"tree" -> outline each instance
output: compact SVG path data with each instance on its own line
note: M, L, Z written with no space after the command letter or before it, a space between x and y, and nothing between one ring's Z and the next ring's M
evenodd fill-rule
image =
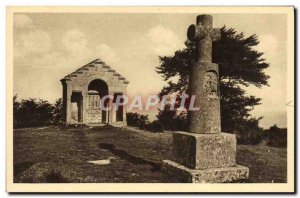
M262 57L263 53L255 50L254 47L259 44L258 37L254 35L247 37L242 33L239 33L232 28L227 29L225 26L221 28L221 39L213 44L212 55L212 61L219 64L220 78L221 110L221 115L222 131L233 132L238 124L251 119L250 111L255 107L253 106L260 104L261 99L247 94L243 88L245 86L253 85L260 88L264 86L268 85L269 76L264 73L264 70L270 66ZM185 49L176 51L174 56L167 56L159 57L160 61L160 65L156 69L157 73L161 75L168 84L160 91L159 96L167 95L176 93L178 96L182 94L188 94L189 73L191 66L197 59L197 55L198 55L196 42L187 40L185 43L186 47ZM174 77L180 77L176 83L171 79Z
M53 121L51 121L55 124L61 124L63 120L63 111L62 98L60 98L56 100L53 106L53 113L52 111L53 117Z
M20 116L18 112L19 112L20 104L21 103L17 100L18 98L17 94L13 96L13 124L14 126L18 126L19 124L19 116Z
M47 125L51 124L53 107L48 101L44 100L40 100L29 98L31 99L24 99L19 102L17 100L17 96L13 97L14 103L14 113L13 111L14 119L14 128L31 127L47 126Z

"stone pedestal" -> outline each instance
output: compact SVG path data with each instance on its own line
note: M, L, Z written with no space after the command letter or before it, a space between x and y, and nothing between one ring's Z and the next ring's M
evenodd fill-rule
M212 168L203 170L191 169L177 163L173 161L168 160L164 160L163 169L166 172L171 176L178 179L180 181L178 182L187 183L223 183L232 182L245 179L248 179L249 175L249 170L248 168L244 166L236 165L230 167L222 168Z
M249 168L242 166L236 164L236 138L234 134L221 133L213 134L202 134L183 132L175 132L173 135L174 148L173 149L173 157L174 161L164 160L162 169L173 177L177 178L180 182L203 183L216 183L229 182L246 179L249 177Z

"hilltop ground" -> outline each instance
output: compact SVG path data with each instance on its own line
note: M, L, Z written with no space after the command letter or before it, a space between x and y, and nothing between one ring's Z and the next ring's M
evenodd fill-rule
M166 132L162 134L143 131L134 131L127 129L123 129L108 127L82 128L44 127L46 128L36 128L18 129L14 130L14 182L56 182L131 182L140 182L149 183L154 182L165 183L177 181L160 171L160 163L165 159L172 159L171 147L172 141L172 132ZM287 149L275 148L264 146L260 146L238 145L237 150L237 163L250 167L250 177L248 182L259 183L286 182L287 164ZM89 161L107 159L110 157L114 157L109 165L98 165L86 162Z

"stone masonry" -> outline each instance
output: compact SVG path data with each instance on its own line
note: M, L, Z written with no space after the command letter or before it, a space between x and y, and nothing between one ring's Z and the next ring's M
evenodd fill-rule
M99 125L110 124L116 126L122 126L126 125L126 109L120 108L117 113L113 107L108 111L100 110L100 102L101 98L107 95L113 96L114 98L106 100L104 107L115 106L115 100L113 99L118 95L126 95L127 91L127 85L130 83L126 79L101 60L97 59L78 69L72 73L64 77L61 81L63 88L63 105L64 121L69 124L76 124Z

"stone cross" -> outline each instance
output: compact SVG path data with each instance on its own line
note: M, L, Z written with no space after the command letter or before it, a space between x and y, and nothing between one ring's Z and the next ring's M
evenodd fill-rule
M208 15L198 15L197 18L197 25L192 25L188 28L187 35L189 40L197 41L198 46L198 60L194 64L190 72L190 83L189 87L190 95L195 95L195 105L200 108L200 111L189 111L189 131L195 133L221 133L220 107L219 84L219 72L217 64L212 63L212 42L221 39L221 34L220 29L212 28L212 16Z
M208 15L200 15L198 16L197 17L197 25L191 25L188 29L187 35L189 40L199 41L198 42L198 47L199 55L198 57L200 62L206 62L211 63L212 59L212 41L216 41L220 39L221 37L221 33L219 28L212 28L212 16Z
M197 17L197 25L190 26L188 30L188 38L198 42L199 54L198 60L193 65L190 72L189 87L190 94L195 96L194 104L201 109L198 111L189 110L188 114L189 118L189 132L178 131L173 133L173 161L169 160L163 160L162 170L166 172L173 177L177 178L180 182L197 183L216 183L229 182L249 178L249 168L236 164L236 138L235 134L221 133L220 108L219 83L219 76L218 65L211 62L212 52L212 42L220 38L220 30L212 28L212 16L206 15L201 15Z

